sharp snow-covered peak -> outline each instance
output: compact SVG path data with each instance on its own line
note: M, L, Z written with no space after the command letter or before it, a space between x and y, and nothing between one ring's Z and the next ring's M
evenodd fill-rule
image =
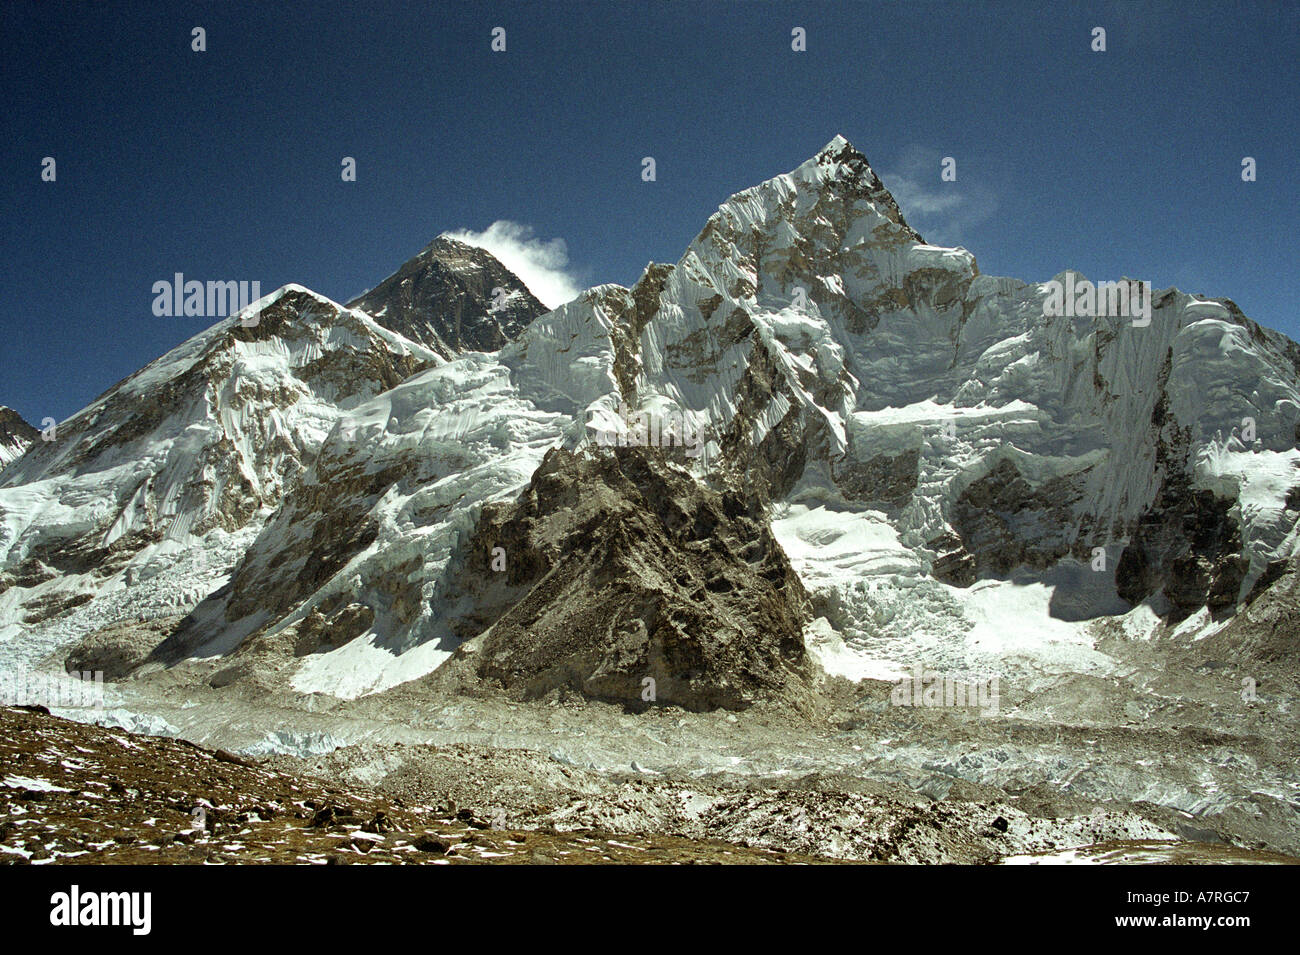
M1203 300L1170 290L1148 296L1149 315L1054 316L1045 306L1050 286L982 275L967 250L929 245L911 228L860 152L839 136L809 161L725 201L676 265L650 268L633 290L608 289L540 319L505 357L521 390L550 407L600 421L597 433L634 435L647 418L682 422L701 436L697 468L739 470L753 488L855 521L869 539L878 525L865 512L881 510L898 549L881 548L881 566L961 585L1025 568L1040 574L1063 562L1091 559L1106 567L1111 596L1088 596L1089 615L1103 612L1117 593L1132 604L1148 598L1180 615L1207 603L1229 607L1297 546L1286 492L1294 483L1296 428L1300 418L1300 352L1294 343L1246 319L1229 300ZM1215 525L1219 509L1242 515L1219 538L1190 541L1177 531L1179 517L1202 508L1201 520ZM862 603L847 580L836 624L854 629L852 606Z
M548 310L513 273L489 252L445 235L439 236L384 281L349 304L373 316L381 324L448 357L466 351L495 351L516 337L537 317Z

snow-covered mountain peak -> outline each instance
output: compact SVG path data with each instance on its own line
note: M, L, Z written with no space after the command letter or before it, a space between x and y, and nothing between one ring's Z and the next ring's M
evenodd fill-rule
M976 274L973 257L962 250L911 253L912 248L923 245L923 238L908 225L895 200L861 154L840 136L794 170L732 195L706 223L679 263L684 276L730 298L777 308L794 302L839 299L853 310L857 300L871 300L872 292L893 284L903 273L930 266ZM858 324L871 325L870 316L863 316Z
M824 181L841 181L871 184L879 181L865 156L842 135L836 135L829 143L790 174L802 178L815 178Z
M66 600L80 599L92 583L97 594L114 592L176 553L188 553L198 562L208 549L220 555L202 570L206 580L229 569L228 542L258 527L315 459L324 440L342 414L444 360L431 351L380 325L363 312L348 309L298 285L281 288L179 345L52 429L50 440L38 441L0 474L0 571L13 569L35 583L35 594L0 588L0 613L41 621Z
M1180 614L1209 600L1218 608L1243 597L1272 562L1289 558L1295 546L1287 500L1300 404L1300 348L1245 318L1229 300L1203 300L1169 289L1148 296L1151 316L1052 316L1045 307L1050 285L982 275L968 250L928 245L909 225L860 152L839 136L808 161L724 201L676 266L651 266L632 290L606 288L538 321L507 358L519 387L556 409L581 411L599 434L654 441L653 420L683 421L703 444L695 468L739 471L755 489L847 513L882 510L900 549L886 563L963 585L1025 566L1036 572L1106 550L1111 586L1132 603L1163 592ZM1140 530L1208 505L1192 503L1211 486L1227 510L1243 486L1255 487L1236 536L1190 542L1174 530L1154 536ZM1218 433L1227 442L1234 432L1249 432L1257 458L1235 460L1205 447ZM1038 513L1032 521L990 514Z

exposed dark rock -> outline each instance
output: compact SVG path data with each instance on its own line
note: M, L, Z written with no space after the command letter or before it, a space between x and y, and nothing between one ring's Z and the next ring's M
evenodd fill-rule
M1290 683L1292 693L1300 684L1300 562L1294 560L1285 562L1285 568L1272 583L1255 596L1224 628L1192 644L1193 666L1209 661L1230 661L1233 670L1262 682L1265 674Z
M1248 604L1264 593L1271 585L1282 577L1290 568L1290 562L1285 560L1274 560L1269 562L1252 585L1251 589L1244 602Z
M937 556L933 562L931 572L935 578L954 586L969 587L978 580L978 576L975 558L965 550L960 539L954 535L947 534L926 543L927 548L935 551Z
M52 579L57 576L56 571L35 558L28 558L8 572L0 572L0 595L13 586L31 588Z
M229 621L264 611L272 621L292 611L295 606L325 584L357 554L375 541L379 529L367 512L377 497L409 473L407 465L368 473L363 463L343 464L319 481L299 484L295 494L244 555L229 585L209 596L154 652L150 659L169 664L194 651L209 635L203 622L216 606ZM248 635L239 647L242 654L268 652L277 658L276 666L288 661L284 658L334 649L365 632L374 619L372 608L359 604L348 604L340 597L314 607L295 625L284 629L281 637L264 640L262 628ZM254 668L249 661L239 661L213 678L217 687L245 678ZM299 542L293 552L282 547L286 538Z
M456 654L481 677L523 697L536 698L559 688L637 707L653 702L700 710L747 707L760 698L798 700L805 692L810 670L801 635L808 605L807 594L769 530L759 498L737 487L710 490L654 449L626 448L587 456L553 449L516 503L485 507L469 546L458 585L475 596L475 611L460 625L488 631ZM508 569L498 574L489 570L495 546L505 549Z
M657 312L660 294L674 267L670 265L650 263L632 290L611 289L602 292L602 301L616 317L611 333L611 338L615 349L614 371L622 396L630 403L635 403L637 397L636 378L641 366L639 353L641 332Z
M294 655L298 656L335 649L349 642L367 631L374 622L374 611L366 605L351 603L327 616L318 610L311 611L297 627L297 637L293 649Z
M754 350L737 392L738 407L720 440L725 467L757 495L768 500L775 500L787 493L803 473L808 459L808 445L814 441L813 430L806 426L799 404L788 383L778 370L775 359L761 343L756 329L749 336ZM786 400L791 408L756 446L752 440L754 425L779 395Z
M496 351L523 331L532 320L548 310L520 280L487 251L441 235L375 288L347 304L365 312L382 325L447 356L464 351ZM502 289L507 297L498 304L493 289Z
M865 461L849 461L841 464L832 471L835 482L846 498L887 508L901 507L909 501L917 485L919 450L910 450L897 455L877 455Z
M21 455L40 435L40 431L27 422L11 408L0 406L0 468L4 467L8 462Z
M83 639L65 658L65 668L69 671L102 671L105 680L114 680L125 676L147 658L149 654L173 632L183 618L179 616L169 616L140 621L122 622L95 631Z
M412 843L415 848L421 852L443 855L447 854L451 847L449 842L427 833L419 836Z
M26 611L22 621L27 624L37 624L60 616L95 599L93 593L83 592L72 594L65 592L55 592L24 602L21 607Z
M1054 479L1036 487L1028 484L1011 460L1003 459L983 478L972 483L955 502L950 522L960 538L963 552L973 560L976 577L1005 576L1019 566L1046 569L1072 551L1067 535L1073 516L1072 506L1079 497L1078 474ZM944 562L943 572L950 577L969 578L969 569L953 558Z
M1190 465L1190 435L1171 418L1163 395L1154 408L1152 423L1158 434L1157 465L1164 477L1155 501L1139 522L1115 569L1118 594L1133 605L1159 592L1171 603L1171 618L1179 621L1205 605L1217 611L1235 606L1241 585L1250 567L1243 556L1239 522L1230 514L1234 502L1216 496L1212 491L1192 488Z

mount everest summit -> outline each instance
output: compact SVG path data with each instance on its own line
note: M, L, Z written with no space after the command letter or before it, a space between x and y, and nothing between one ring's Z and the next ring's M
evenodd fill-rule
M348 304L374 317L386 327L438 352L444 359L465 351L496 351L519 334L546 309L519 280L488 252L442 235L379 285Z
M839 136L800 167L728 198L674 264L650 264L632 288L602 284L550 312L489 253L443 236L347 307L299 286L286 286L168 352L59 425L53 442L11 428L1 446L23 451L0 469L0 659L8 666L105 670L123 707L138 715L180 690L240 701L241 720L257 723L255 701L274 699L278 714L405 692L445 700L489 694L523 704L565 692L642 711L652 704L706 712L773 704L816 715L826 680L895 681L915 667L1000 674L1024 717L1043 709L1086 711L1087 681L1128 686L1120 709L1140 721L1161 692L1134 676L1134 653L1168 652L1234 696L1244 680L1293 700L1300 404L1300 345L1247 319L1231 301L1156 290L1150 319L1046 315L1051 286L982 274L970 251L926 244L859 151ZM644 447L639 421L681 421L701 446Z

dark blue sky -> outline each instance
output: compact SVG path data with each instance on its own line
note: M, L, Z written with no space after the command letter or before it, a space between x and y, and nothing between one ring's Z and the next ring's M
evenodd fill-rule
M1130 277L1233 298L1256 320L1300 338L1294 295L1300 26L1297 4L919 2L859 3L464 2L72 3L7 1L0 7L3 125L0 188L0 399L34 422L68 416L112 384L211 323L208 319L154 317L151 285L179 271L194 279L259 279L265 292L294 281L342 301L375 284L439 233L510 220L567 243L570 275L581 284L634 281L648 260L674 261L727 195L794 167L840 132L864 152L927 240L971 248L983 271L1041 281L1070 266L1095 279ZM958 182L939 182L939 157L956 157ZM791 27L807 28L808 52L790 51ZM40 181L41 157L57 158L57 183ZM642 183L640 159L655 156L659 181ZM341 157L357 158L357 182L340 181ZM507 28L507 52L490 52L491 28ZM1241 182L1241 157L1257 159L1258 182ZM1107 28L1107 53L1090 51L1092 27ZM207 29L207 52L191 52L192 27Z

